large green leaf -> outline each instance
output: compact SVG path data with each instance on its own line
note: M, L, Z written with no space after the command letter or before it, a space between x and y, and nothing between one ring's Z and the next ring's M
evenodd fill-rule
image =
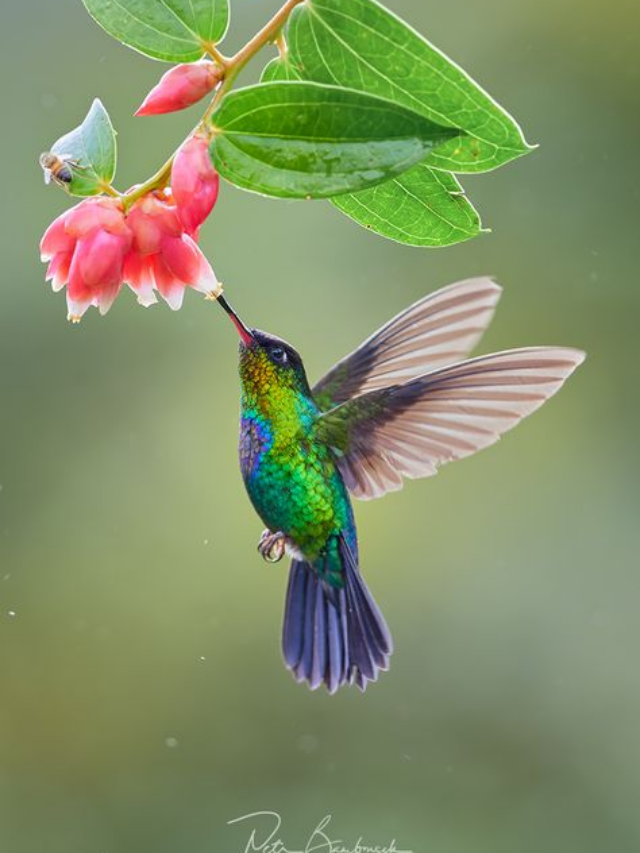
M107 112L100 100L95 99L87 115L81 125L56 141L52 147L51 151L66 161L72 171L72 179L68 187L70 193L77 196L88 196L98 194L114 180L116 165L116 135Z
M459 67L402 21L373 0L308 0L293 10L288 29L288 39L292 60L306 79L358 89L392 100L441 124L462 128L468 136L456 136L434 153L430 161L433 166L455 172L478 172L492 169L530 150L516 122Z
M481 232L480 217L463 192L459 183L453 175L447 172L432 169L424 163L419 163L397 177L373 187L354 193L343 194L329 200L341 211L364 227L392 240L414 246L433 247L449 245L472 238ZM300 79L300 74L289 55L271 60L264 69L260 80L264 81Z
M228 0L83 0L85 6L92 17L111 35L125 44L150 57L175 63L196 61L202 56L207 46L219 42L226 32L229 17Z
M429 168L425 163L421 163L389 181L356 193L338 196L331 201L337 208L365 227L393 240L413 246L438 247L449 245L472 238L480 233L481 225L479 216L462 191L459 183L452 174Z
M260 84L235 91L226 96L212 118L216 133L211 148L212 159L218 171L231 182L243 188L278 197L303 198L328 197L374 185L401 173L426 157L433 148L459 132L441 126L392 102L356 91L318 84L291 81Z

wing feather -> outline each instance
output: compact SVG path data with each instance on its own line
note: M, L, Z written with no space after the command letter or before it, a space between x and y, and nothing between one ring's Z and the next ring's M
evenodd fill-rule
M431 476L445 463L468 456L494 443L522 419L536 410L557 391L585 357L583 352L567 348L540 347L507 351L465 361L389 387L373 390L346 402L323 414L318 420L318 436L337 451L339 467L348 488L357 498L368 499L402 488L403 479Z
M404 382L465 358L473 348L490 322L501 294L501 288L487 277L466 280L441 289L423 298L398 315L371 336L357 349L334 366L314 387L313 394L318 406L325 411L355 396L390 385Z

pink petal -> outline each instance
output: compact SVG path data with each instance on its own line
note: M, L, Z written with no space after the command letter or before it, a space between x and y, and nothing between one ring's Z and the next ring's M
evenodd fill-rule
M152 193L134 203L127 217L128 224L133 234L133 242L135 251L142 255L150 255L159 252L162 238L166 235L178 236L182 230L175 207L163 200L158 198Z
M188 235L184 235L183 240L191 244L197 253L199 258L199 265L198 276L192 285L194 289L208 296L217 297L223 291L210 264L198 246Z
M52 288L56 293L63 288L67 282L69 274L69 270L73 254L70 252L60 252L53 257L48 266L45 278L47 281L51 280L52 284Z
M49 261L59 252L72 252L75 245L75 238L67 232L66 225L69 211L65 211L62 215L58 216L45 231L40 244L41 260L44 262Z
M147 215L141 208L137 208L135 204L128 216L128 222L133 234L133 242L134 250L142 256L155 254L159 251L162 234L162 229L156 219Z
M168 269L159 255L154 258L154 277L157 288L163 298L172 310L179 310L182 305L185 287L184 282L177 280Z
M90 304L95 295L93 291L86 283L82 275L82 267L81 258L76 251L71 261L67 286L67 292L73 300L76 300L82 303L86 302Z
M123 234L127 232L123 210L119 199L96 197L85 200L67 212L66 228L69 233L76 237L85 236L97 228L101 228L115 234Z
M83 316L87 309L92 303L95 295L91 288L87 287L80 273L80 265L76 260L76 253L74 256L70 268L67 290L67 294L68 317L73 322L77 322Z
M122 281L124 254L129 245L127 240L99 229L88 236L80 239L75 250L73 263L79 265L79 272L85 284L89 287L98 289L107 286L111 286Z
M99 313L103 316L106 314L112 305L120 290L122 285L122 281L117 281L115 284L106 286L101 289L94 303L97 302Z
M193 284L198 280L200 265L199 250L195 244L184 235L180 237L165 237L161 244L161 255L166 266L176 278L187 284Z
M146 307L156 303L157 299L154 292L153 260L153 256L142 257L132 250L125 259L123 273L123 279L136 294L138 303Z

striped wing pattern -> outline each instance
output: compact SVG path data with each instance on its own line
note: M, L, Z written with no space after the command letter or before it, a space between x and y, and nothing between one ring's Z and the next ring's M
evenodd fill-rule
M584 352L567 348L540 347L505 351L457 363L400 384L371 391L346 402L321 416L318 423L318 436L336 451L340 469L346 484L356 498L370 499L401 488L404 478L419 478L433 475L442 464L470 455L492 444L551 397L584 359Z
M412 379L465 358L474 347L491 320L502 291L490 278L484 277L466 280L441 289L423 298L391 320L369 338L357 349L334 366L314 387L313 395L320 409L325 411L358 395Z

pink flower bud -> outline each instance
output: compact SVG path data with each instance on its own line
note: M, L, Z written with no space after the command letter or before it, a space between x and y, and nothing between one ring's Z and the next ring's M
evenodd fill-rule
M214 62L202 60L197 62L177 65L172 68L162 76L159 82L149 93L140 107L135 114L137 116L161 114L185 109L198 101L215 88L221 79L221 70Z
M219 188L219 177L211 162L207 139L198 135L193 135L181 147L175 157L172 169L172 190L180 220L187 232L193 235L208 216L215 205Z

